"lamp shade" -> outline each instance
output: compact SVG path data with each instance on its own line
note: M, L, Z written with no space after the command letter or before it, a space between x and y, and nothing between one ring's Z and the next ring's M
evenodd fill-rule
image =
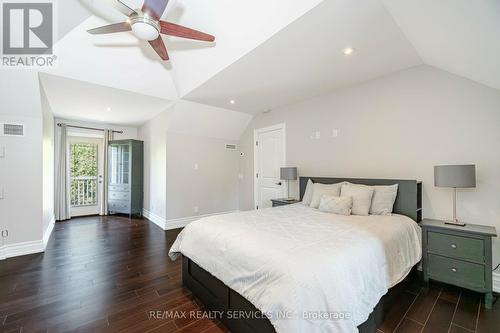
M445 165L441 166L434 166L434 182L436 187L464 188L472 188L476 187L476 176L475 165Z
M283 180L297 180L297 168L295 167L282 167L280 170L280 179Z

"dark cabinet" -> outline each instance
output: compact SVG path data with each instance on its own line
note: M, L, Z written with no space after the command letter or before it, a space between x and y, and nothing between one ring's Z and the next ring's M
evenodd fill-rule
M119 140L110 142L108 149L108 211L111 213L121 213L130 215L142 215L143 201L143 142L136 140Z

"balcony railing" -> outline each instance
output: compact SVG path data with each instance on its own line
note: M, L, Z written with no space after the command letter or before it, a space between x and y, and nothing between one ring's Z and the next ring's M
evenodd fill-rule
M97 205L97 196L98 186L97 177L89 176L83 177L71 177L71 207L92 206Z

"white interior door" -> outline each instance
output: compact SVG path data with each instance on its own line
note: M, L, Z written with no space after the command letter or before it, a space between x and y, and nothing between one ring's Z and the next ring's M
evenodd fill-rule
M103 139L99 138L81 137L69 136L70 152L70 176L71 188L70 192L71 200L71 205L70 212L72 217L90 215L96 215L100 214L101 203L100 199L103 193L103 170L104 164L103 158L104 154L103 149Z
M285 125L281 124L276 126L255 130L254 134L255 140L255 151L254 155L255 163L255 191L254 196L256 209L272 207L271 199L283 198L286 195L287 185L284 181L280 180L280 168L285 165L286 160L285 151Z

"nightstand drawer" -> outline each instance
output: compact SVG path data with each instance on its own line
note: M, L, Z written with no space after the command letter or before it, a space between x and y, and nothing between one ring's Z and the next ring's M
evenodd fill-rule
M461 259L468 260L480 263L484 263L485 259L484 254L485 253L484 246L484 241L481 239L458 236L429 231L428 234L428 251L434 253Z
M429 254L428 259L428 274L431 279L436 279L441 281L450 283L468 288L481 289L485 289L485 269L484 265L472 263L444 257L437 255Z

